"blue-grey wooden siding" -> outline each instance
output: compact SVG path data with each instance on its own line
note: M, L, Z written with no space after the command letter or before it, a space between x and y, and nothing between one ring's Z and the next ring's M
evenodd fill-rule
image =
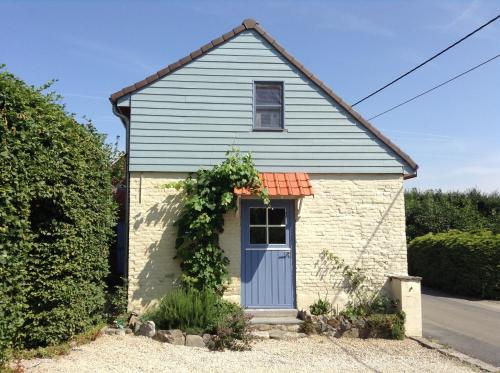
M237 146L244 152L251 152L260 171L286 172L301 171L315 173L402 173L406 167L403 161L359 124L281 56L263 39L252 31L247 31L177 71L132 94L130 98L131 113L130 132L130 171L192 171L221 162L225 157L225 152L232 146ZM253 132L253 81L284 81L285 114L284 124L287 132Z

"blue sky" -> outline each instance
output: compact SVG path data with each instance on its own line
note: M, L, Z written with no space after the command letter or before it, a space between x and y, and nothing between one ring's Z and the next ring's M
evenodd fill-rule
M55 78L59 80L54 89L62 94L69 111L92 119L99 130L107 134L110 142L125 134L121 124L112 113L108 98L110 94L155 72L238 25L245 18L255 18L285 48L346 101L351 104L500 13L500 0L373 1L141 1L0 1L0 63L5 63L10 71L31 84L38 85ZM459 190L475 187L485 191L500 190L500 58L478 70L414 102L374 120L373 124L416 160L420 166L418 178L407 181L407 187ZM397 84L355 108L368 118L493 56L500 52L500 20Z

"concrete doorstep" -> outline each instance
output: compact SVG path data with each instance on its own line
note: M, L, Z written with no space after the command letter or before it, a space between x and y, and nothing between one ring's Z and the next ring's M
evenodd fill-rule
M455 350L451 348L446 347L438 343L434 342L422 337L408 337L411 339L416 341L426 348L433 349L444 355L452 358L457 359L462 362L478 368L484 371L489 372L496 373L500 372L500 367L496 367L492 365Z

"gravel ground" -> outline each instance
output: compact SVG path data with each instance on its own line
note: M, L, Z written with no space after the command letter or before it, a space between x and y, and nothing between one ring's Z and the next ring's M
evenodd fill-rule
M412 340L399 341L381 340L338 339L330 340L323 337L306 338L294 341L283 341L267 340L254 343L252 351L240 352L211 352L204 349L164 344L145 337L123 336L102 336L93 343L75 348L69 355L53 359L35 359L22 362L27 372L157 372L164 371L187 372L238 372L243 371L300 372L308 371L323 372L451 372L474 372L472 368L444 356L435 351L424 348Z

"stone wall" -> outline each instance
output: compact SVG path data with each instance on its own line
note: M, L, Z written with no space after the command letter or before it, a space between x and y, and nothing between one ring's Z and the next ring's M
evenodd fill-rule
M296 273L297 307L305 309L318 298L318 294L323 297L327 295L330 300L341 308L348 299L342 287L342 277L331 272L327 263L321 259L321 252L326 249L344 260L349 266L362 268L368 278L368 282L375 290L383 287L387 290L387 274L407 274L403 179L397 175L310 174L314 197L307 197L297 203L296 239Z
M394 175L309 174L315 195L296 201L296 283L298 308L307 308L319 295L326 296L341 307L347 299L341 285L342 279L332 274L321 259L321 252L326 249L345 260L347 264L363 268L373 288L382 288L386 283L388 274L407 275L404 215L403 181L401 176ZM164 184L185 178L186 174L164 173L132 172L130 178L129 292L129 308L145 308L152 304L169 290L180 275L179 264L174 260L176 229L172 225L179 211L179 197L176 190L161 188ZM225 230L220 238L220 242L231 262L229 270L232 281L224 296L238 303L240 299L240 228L238 213L230 213L225 216Z

